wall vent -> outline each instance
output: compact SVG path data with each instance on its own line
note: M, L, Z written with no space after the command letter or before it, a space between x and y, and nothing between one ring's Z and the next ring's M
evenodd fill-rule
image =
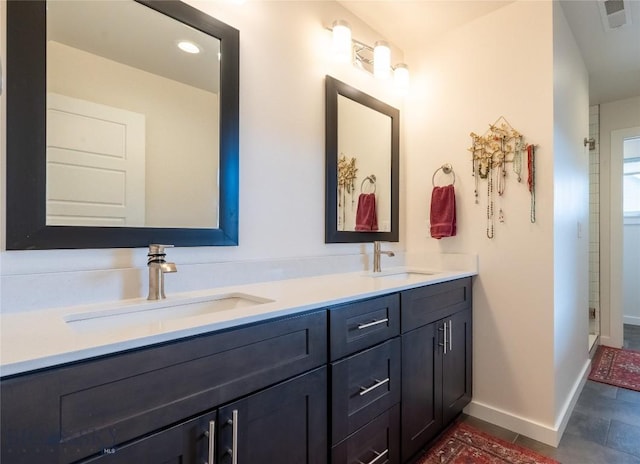
M599 0L598 3L603 24L605 31L610 31L624 26L631 23L629 0Z

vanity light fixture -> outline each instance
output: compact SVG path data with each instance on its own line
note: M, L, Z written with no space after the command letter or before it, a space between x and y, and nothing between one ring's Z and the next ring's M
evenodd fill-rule
M193 54L197 54L201 51L200 47L196 44L190 41L184 40L177 42L177 44L178 48L187 53Z
M351 61L353 52L352 47L351 29L348 22L341 20L337 20L333 22L332 29L332 42L333 52L336 60L343 63L347 63Z
M391 69L391 51L388 43L384 41L377 41L374 46L373 67L373 73L376 78L383 79L389 78Z
M393 72L394 86L402 96L408 94L410 77L408 66L404 63L400 63L393 67L394 74Z
M374 47L353 38L349 24L343 20L335 20L330 29L332 33L332 48L336 61L346 63L352 62L355 66L368 72L380 79L388 79L393 71L394 84L402 95L407 93L409 85L409 73L408 66L404 63L400 63L394 66L391 65L391 52L389 44L384 41L376 41Z

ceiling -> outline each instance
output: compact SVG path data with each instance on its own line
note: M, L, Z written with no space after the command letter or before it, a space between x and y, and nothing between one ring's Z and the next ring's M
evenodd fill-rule
M559 0L583 56L590 78L590 104L596 104L640 95L640 0L628 0L624 3L630 9L632 22L620 28L605 32L597 0ZM362 19L385 38L403 50L427 47L446 33L466 23L507 5L513 1L475 0L339 0L341 4Z

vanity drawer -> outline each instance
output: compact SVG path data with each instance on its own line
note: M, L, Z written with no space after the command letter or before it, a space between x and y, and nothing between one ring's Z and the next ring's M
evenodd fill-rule
M402 322L402 334L443 318L461 310L471 307L471 277L451 281L408 290L401 292Z
M332 448L332 464L400 464L400 405L397 404L386 411L359 430L337 445Z
M398 293L330 308L329 313L330 337L330 360L333 361L391 338L399 334L400 328L400 301Z
M401 360L400 356L401 350L400 338L396 337L382 344L337 362L331 364L331 408L332 414L331 441L334 445L367 423L387 409L400 401L401 386L400 382Z
M1 386L2 453L0 461L16 463L41 461L65 463L72 462L193 416L326 363L326 310L300 316L261 323L71 365L3 380Z

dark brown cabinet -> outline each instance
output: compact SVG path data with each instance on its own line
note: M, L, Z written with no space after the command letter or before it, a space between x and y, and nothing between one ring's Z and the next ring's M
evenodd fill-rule
M331 464L398 464L409 461L432 441L462 410L471 399L471 278L466 278L374 297L291 317L276 319L2 379L0 386L1 463L14 464L37 462L117 464L139 462L154 464L242 464L265 463Z
M332 449L332 463L359 464L391 464L400 462L400 405L396 404L355 433Z
M329 360L333 361L380 343L400 334L400 302L399 293L392 294L345 304L340 306L332 307L329 311L330 351Z
M420 450L443 429L443 425L441 402L443 382L437 382L436 378L441 377L442 365L442 358L436 324L432 323L414 330L402 336L402 458L404 463Z
M460 414L465 406L470 402L472 394L472 333L471 309L466 309L452 315L449 319L445 321L449 335L447 339L447 352L443 354L442 378L443 416L444 424L448 424Z
M0 462L14 464L42 461L65 464L96 457L112 462L137 462L123 457L141 452L158 439L164 449L174 449L166 457L181 456L182 463L199 462L185 458L195 453L182 455L185 430L192 430L185 421L243 397L252 405L250 414L258 414L260 398L265 398L263 408L273 408L276 403L289 404L287 398L312 391L317 411L303 410L304 415L290 418L298 425L308 427L326 419L327 311L317 312L228 330L43 371L3 379L0 390L1 448ZM300 381L274 395L264 389L321 366L323 374L310 374L306 381ZM326 449L326 426L313 427L322 431L319 436ZM250 395L262 390L265 395L257 398ZM298 398L300 404L308 402L309 398ZM162 462L150 458L140 462ZM276 433L267 428L267 435Z
M104 449L101 455L82 462L101 464L131 463L184 464L191 463L196 464L209 463L213 464L236 463L240 464L282 462L317 464L327 464L326 421L326 395L322 386L326 384L326 366L272 387L189 421L127 444Z
M330 422L331 464L387 463L400 464L399 417L401 385L400 304L399 294L395 293L335 307L329 310L330 366Z
M398 336L386 342L335 363L331 364L332 382L331 408L332 414L332 428L331 441L335 444L357 430L400 401L400 340Z
M215 452L215 446L209 441L209 430L215 431L216 417L215 411L183 423L126 444L104 449L101 455L82 461L83 464L109 464L132 463L176 464L191 463L208 463L209 451Z
M215 464L291 463L326 464L328 447L326 437L327 424L326 366L220 408L218 414L219 425L218 458Z
M403 316L406 307L409 315L406 326L408 330L402 334L402 406L401 410L402 436L402 461L406 462L427 445L458 415L471 399L471 385L472 347L470 278L438 285L402 292ZM411 315L417 315L412 320Z

